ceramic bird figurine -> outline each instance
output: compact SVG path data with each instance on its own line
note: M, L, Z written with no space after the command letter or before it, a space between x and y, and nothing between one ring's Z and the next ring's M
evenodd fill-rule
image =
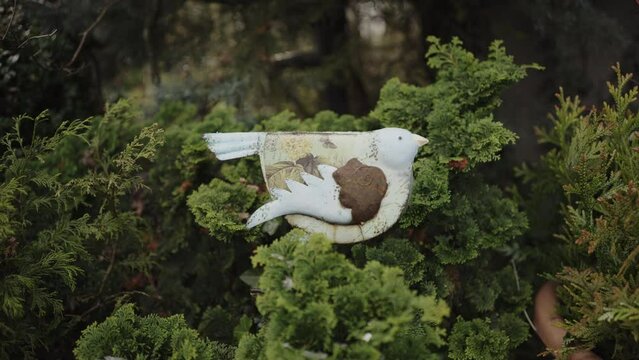
M247 227L251 228L279 216L285 216L289 223L310 232L324 233L329 238L338 243L350 243L369 239L384 232L396 222L407 203L412 185L412 165L419 147L427 143L428 139L399 128L385 128L369 132L282 132L206 133L203 138L219 160L228 160L258 154L268 189L273 199L255 211L247 220Z

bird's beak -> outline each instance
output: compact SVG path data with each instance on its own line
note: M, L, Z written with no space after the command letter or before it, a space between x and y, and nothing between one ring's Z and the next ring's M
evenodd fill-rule
M429 140L419 135L415 134L413 134L413 137L416 142L420 147L426 144L428 144Z

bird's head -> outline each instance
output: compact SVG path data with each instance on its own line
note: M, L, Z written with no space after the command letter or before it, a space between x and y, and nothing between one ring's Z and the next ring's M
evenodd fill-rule
M428 143L427 139L421 136L412 133L407 130L399 128L386 128L373 131L379 159L383 164L393 169L402 170L407 167L411 166L417 153L419 147Z

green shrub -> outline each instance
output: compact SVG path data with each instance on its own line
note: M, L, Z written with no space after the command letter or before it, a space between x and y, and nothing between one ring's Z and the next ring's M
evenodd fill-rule
M605 359L631 359L639 353L639 193L637 186L639 179L639 115L637 111L638 87L629 88L632 75L623 75L618 65L614 68L617 84L607 83L613 103L604 102L599 108L586 109L577 97L566 97L561 89L557 96L559 103L551 119L553 128L539 131L539 140L551 148L536 167L520 169L520 174L531 186L536 197L560 195L561 203L554 208L562 222L556 236L562 243L552 242L554 251L560 253L563 265L551 278L559 283L558 294L568 334L565 339L564 355L574 349L596 349ZM531 212L540 211L533 201L529 201ZM546 208L544 217L550 213Z
M0 146L5 150L0 160L1 181L0 186L0 248L4 249L0 270L3 275L0 285L0 332L0 357L33 356L40 345L49 346L87 318L75 312L82 308L85 316L106 304L131 293L120 290L120 278L149 268L151 260L143 250L142 234L143 224L134 212L122 205L123 198L143 188L140 172L143 164L155 157L157 149L163 143L163 131L154 125L143 128L123 144L119 138L117 144L100 136L103 128L131 114L127 102L120 102L109 108L104 118L95 121L87 120L62 123L51 137L37 136L39 126L48 119L47 112L34 118L22 116L15 119L13 129L2 138ZM84 149L85 154L93 151L91 168L80 172L76 167L65 168L66 163L73 162L67 155L77 148ZM75 151L76 162L83 155ZM74 320L65 319L65 314Z
M470 321L466 321L462 319L458 319L455 324L449 339L449 358L454 360L471 359L475 360L490 359L498 360L507 358L509 343L509 335L503 331L491 327L490 320L474 319Z
M118 309L109 317L101 323L95 323L84 329L73 352L78 360L90 360L111 357L130 359L220 360L229 360L233 358L234 348L200 338L198 332L189 328L182 315L175 315L163 318L156 315L141 317L135 314L133 305L127 304Z
M300 230L296 229L267 247L259 247L253 259L254 265L265 267L258 285L263 292L257 299L257 308L269 320L260 331L264 355L268 359L281 359L311 357L334 359L347 359L354 358L369 359L387 357L394 352L393 342L401 338L403 343L418 342L423 345L412 349L413 358L437 358L435 347L443 345L443 329L438 326L449 311L445 303L430 296L420 296L411 291L402 279L402 272L399 268L387 267L375 261L368 262L363 269L356 268L345 256L332 251L330 242L320 235L309 235ZM255 341L241 343L240 348L254 347ZM243 348L242 353L255 353Z
M12 159L25 157L22 147L34 145L16 134L2 146L9 150L3 158L0 226L5 252L16 258L0 264L6 274L17 274L2 281L19 281L1 288L7 307L0 320L5 357L41 356L67 357L81 329L108 316L114 303L133 302L141 313L183 314L185 323L210 340L237 347L237 359L274 358L441 358L445 353L466 354L458 345L447 348L446 329L462 335L460 324L491 321L490 326L478 326L473 348L492 348L495 358L503 358L529 336L523 312L530 304L532 289L529 279L518 278L516 268L524 259L516 240L527 228L527 220L514 200L482 177L480 165L498 159L501 149L517 137L494 118L501 90L524 77L527 70L538 66L516 65L498 41L491 45L487 60L476 59L457 39L445 45L432 37L427 62L439 74L435 82L422 88L391 79L382 90L379 101L370 116L357 117L324 111L304 120L287 111L259 121L220 103L202 115L191 103L166 102L156 114L146 118L130 103L122 100L108 107L104 116L73 123L82 139L70 136L34 153L38 155L11 168ZM415 162L415 184L409 206L397 225L382 237L356 245L332 246L323 239L294 231L282 220L249 231L244 228L243 219L268 199L257 157L222 163L216 160L201 137L204 132L259 131L368 131L382 126L399 126L428 137L432 144L422 149ZM143 331L128 346L128 356L147 353L144 343L161 341ZM507 346L492 346L492 333L509 331ZM56 246L65 246L57 263L41 262ZM253 289L241 280L263 270L258 287ZM33 294L44 293L49 297L30 308ZM34 242L35 255L29 255L29 244ZM280 254L291 262L291 268L279 258ZM250 293L265 292L255 300ZM249 258L258 247L252 266ZM450 321L441 319L450 311ZM46 211L38 212L48 202Z

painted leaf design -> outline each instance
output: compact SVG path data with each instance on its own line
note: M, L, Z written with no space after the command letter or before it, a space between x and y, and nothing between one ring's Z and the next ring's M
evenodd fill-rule
M296 164L303 166L304 171L314 176L321 177L317 166L321 164L320 159L312 154L307 154L306 156L297 160Z
M266 174L267 182L270 188L279 188L289 190L284 181L288 179L302 183L304 182L300 174L305 169L302 165L294 163L290 161L281 161L266 167Z

